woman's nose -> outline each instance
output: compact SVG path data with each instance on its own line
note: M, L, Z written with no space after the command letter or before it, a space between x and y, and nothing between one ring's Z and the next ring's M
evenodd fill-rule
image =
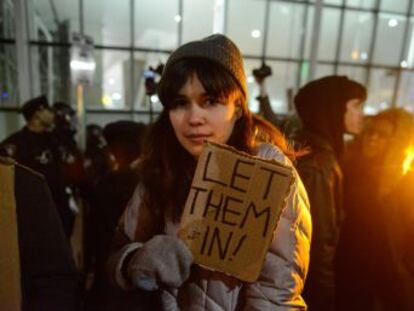
M197 104L193 104L189 107L188 114L188 120L189 124L194 125L200 125L205 123L205 113L201 107L200 108Z

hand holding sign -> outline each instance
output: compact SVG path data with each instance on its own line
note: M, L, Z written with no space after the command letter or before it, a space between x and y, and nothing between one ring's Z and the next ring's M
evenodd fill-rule
M251 282L256 281L260 273L264 259L293 180L291 168L277 162L264 160L241 153L233 149L208 142L202 154L199 159L192 185L182 217L179 235L189 247L193 254L195 263L202 265L208 268L232 275L242 280Z

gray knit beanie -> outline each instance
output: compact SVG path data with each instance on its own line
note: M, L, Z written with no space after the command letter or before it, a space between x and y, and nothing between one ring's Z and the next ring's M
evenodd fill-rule
M243 65L243 58L237 46L230 39L223 35L219 34L215 34L198 41L192 41L181 46L171 54L165 66L163 73L167 72L175 63L183 59L192 58L200 58L209 60L221 66L231 74L238 84L245 97L247 97L247 91L246 78Z

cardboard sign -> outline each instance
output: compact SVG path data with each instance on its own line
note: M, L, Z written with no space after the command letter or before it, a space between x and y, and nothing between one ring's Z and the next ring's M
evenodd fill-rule
M293 181L292 169L278 162L264 160L239 152L232 148L211 143L207 143L199 159L189 195L185 207L181 221L179 232L179 236L188 246L193 254L195 262L209 269L226 273L244 281L252 282L256 281L260 273L267 251Z

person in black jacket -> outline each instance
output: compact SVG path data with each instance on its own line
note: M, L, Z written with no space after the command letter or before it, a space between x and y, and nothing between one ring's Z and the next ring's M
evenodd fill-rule
M366 97L366 90L364 86L343 76L329 76L311 82L300 89L294 100L297 112L303 124L303 130L299 138L301 142L310 148L311 152L307 155L299 159L297 166L298 171L307 190L310 202L313 227L309 273L304 292L304 297L311 311L334 310L334 259L343 212L342 208L343 190L342 171L340 165L344 147L343 134L348 133L356 134L362 129L362 104Z
M21 308L18 306L19 302L14 300L0 299L0 310L9 310L10 306L16 307L15 310L32 311L69 311L78 310L77 291L77 276L69 245L66 238L48 187L43 176L31 170L16 163L10 159L0 157L0 167L3 172L0 176L1 190L9 182L8 189L14 189L14 203L10 205L17 211L17 218L11 213L5 213L4 201L0 205L1 215L12 215L4 220L9 224L13 222L13 226L6 226L2 228L2 235L17 236L17 255L10 262L16 262L15 267L20 267L20 280L9 280L0 282L0 292L5 293L10 284L20 283L21 293ZM12 245L2 250L0 258L6 256L10 256ZM14 268L7 264L0 265L0 269L8 271ZM5 178L5 171L10 172L11 178ZM17 232L11 232L10 228L17 229ZM0 271L0 275L4 275L5 271ZM7 196L7 192L1 194Z
M73 212L70 207L70 190L62 173L62 169L58 147L54 142L51 132L54 126L54 115L45 96L40 96L27 101L22 108L22 113L26 121L26 126L19 131L6 138L0 145L0 154L4 156L9 156L19 163L28 167L43 175L50 189L52 197L61 219L66 236L69 238L72 232L75 217Z

